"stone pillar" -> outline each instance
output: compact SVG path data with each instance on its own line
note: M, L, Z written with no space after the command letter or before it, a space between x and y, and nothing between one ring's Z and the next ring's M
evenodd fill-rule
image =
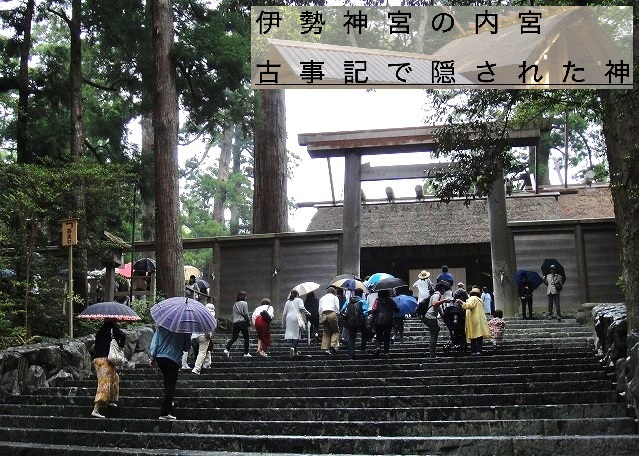
M513 236L507 225L506 198L503 178L499 178L494 182L487 198L490 235L493 287L495 302L495 308L503 311L505 316L512 316L518 313L519 305L517 294L512 277L516 271L516 266Z
M585 303L590 301L587 271L586 255L583 228L582 224L577 224L575 227L576 266L577 265L579 297L582 303Z
M360 272L360 231L361 199L361 154L356 150L351 150L345 157L344 201L343 208L343 230L344 234L342 254L342 270L337 273L350 273L359 276Z

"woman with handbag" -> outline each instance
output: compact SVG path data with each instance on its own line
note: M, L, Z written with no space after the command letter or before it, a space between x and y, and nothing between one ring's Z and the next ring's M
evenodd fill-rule
M254 326L255 326L258 342L257 355L264 357L269 357L265 350L269 348L271 344L270 329L271 322L274 315L274 310L269 299L265 297L261 302L262 309L255 317Z
M251 357L249 350L249 328L251 321L249 314L247 299L247 293L244 291L239 291L236 297L236 301L233 306L232 311L232 319L233 323L232 338L228 341L224 350L224 354L228 357L230 356L230 350L233 344L238 338L241 331L244 339L244 357Z
M105 405L116 408L119 397L119 377L116 370L116 366L108 358L112 340L116 340L118 347L123 347L126 339L125 333L119 329L114 320L110 319L106 319L96 334L94 347L95 357L93 361L93 365L96 373L98 383L94 402L94 406L91 416L97 418L105 418L100 412L100 406Z
M298 291L292 290L286 303L285 304L282 316L282 320L285 330L285 340L290 341L292 345L289 352L289 357L293 357L298 354L297 347L302 336L302 330L306 327L307 317L311 315L306 309L302 300L299 296Z

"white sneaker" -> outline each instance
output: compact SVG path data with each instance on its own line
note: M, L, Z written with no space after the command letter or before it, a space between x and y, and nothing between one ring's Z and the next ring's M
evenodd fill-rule
M105 418L105 416L101 415L99 412L93 411L91 414L92 417L97 418Z
M295 350L292 346L289 350L289 352L288 357L291 358L295 357Z
M161 420L166 420L170 421L178 419L175 416L168 414L167 415L158 417Z
M190 369L190 366L187 364L183 364L181 368L184 369Z
M247 353L243 356L246 357L251 357L253 356L249 353Z
M200 374L200 370L195 368L193 368L191 372L195 374L199 374L198 375Z
M230 353L228 349L224 349L224 354L228 357L230 357Z

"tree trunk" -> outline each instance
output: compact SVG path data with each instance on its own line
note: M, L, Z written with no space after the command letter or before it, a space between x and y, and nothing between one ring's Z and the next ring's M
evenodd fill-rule
M622 269L622 275L628 319L628 334L636 343L639 338L639 270L639 159L639 147L638 143L639 137L639 94L633 91L623 91L611 90L601 92L603 112L603 131L605 136L610 174L610 185L613 198ZM610 287L616 282L616 277L610 277Z
M31 38L31 31L35 0L28 0L24 14L23 27L23 38L20 51L19 90L17 121L17 136L16 140L17 154L17 159L19 163L33 163L33 157L28 144L28 107L29 85L29 73L28 64L30 56Z
M227 191L226 186L229 179L231 158L233 146L234 126L230 125L224 130L222 140L220 144L221 151L219 160L217 181L219 182L219 190L215 197L213 211L213 219L215 220L223 226L225 225L224 210L227 198Z
M141 201L140 208L141 236L143 240L151 240L155 239L155 209L154 160L154 140L152 116L152 112L144 112L141 117L141 171L138 175L140 182L140 197ZM151 94L147 93L148 97L152 98Z
M174 39L172 4L171 0L152 0L153 20L154 79L155 85L153 117L155 161L156 241L157 288L166 298L184 295L184 282L181 229L179 205L178 162L177 150L178 130L178 107L175 66L171 55Z
M242 148L240 144L239 135L243 134L240 132L236 132L238 136L236 138L232 151L232 172L240 174L241 170L241 160ZM239 224L239 209L235 201L230 207L230 214L229 231L230 235L235 235L239 234L240 229Z
M71 97L71 153L73 161L81 159L84 155L83 114L82 83L81 12L81 0L72 0L72 16L69 22L70 32L70 75ZM77 251L74 257L74 293L79 294L84 302L87 296L87 249L88 236L86 212L85 181L80 180L74 193L74 213L78 220L78 242Z
M256 125L254 139L255 146L253 216L253 233L279 233L287 230L287 171L285 104L284 90L260 90L261 99L256 118Z

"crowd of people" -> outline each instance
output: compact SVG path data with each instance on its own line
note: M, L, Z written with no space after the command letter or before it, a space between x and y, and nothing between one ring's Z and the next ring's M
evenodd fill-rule
M290 343L289 358L300 356L299 346L305 331L309 331L309 337L320 343L322 351L329 356L337 353L341 344L346 344L350 358L356 357L356 339L360 337L359 351L365 352L368 343L374 341L373 357L388 356L391 342L402 342L404 317L398 305L403 299L413 303L416 314L425 325L430 335L429 350L430 358L437 359L437 345L441 319L450 332L450 343L444 349L456 349L475 356L484 352L484 339L490 339L496 349L503 341L505 326L502 310L494 310L494 301L487 289L471 286L469 292L461 281L453 291L454 277L445 265L433 284L428 271L421 271L412 287L417 290L417 298L410 289L398 294L396 289L382 289L365 297L363 289L346 290L330 286L319 300L313 291L306 293L304 301L297 290L291 291L284 306L281 318L285 340ZM162 371L164 382L164 395L161 403L160 420L174 420L173 397L180 368L189 369L188 354L192 348L196 356L192 372L197 374L211 365L213 333L175 333L158 326L151 341L150 356L152 364ZM246 292L239 290L232 308L232 324L231 337L224 346L223 354L230 358L232 347L241 334L243 341L243 357L250 357L250 328L254 328L257 338L257 356L268 358L268 350L271 345L271 323L274 317L274 310L269 299L264 298L251 315ZM122 347L126 337L114 321L106 320L96 335L94 366L98 382L92 417L105 418L100 412L101 407L116 407L119 396L119 378L115 367L108 358L110 344L113 339ZM560 319L559 293L563 282L552 267L551 273L543 278L547 286L549 313L555 308ZM532 288L522 279L519 289L524 319L532 317ZM205 294L192 278L187 289L193 299L198 299L198 293ZM206 302L209 311L215 319L215 305Z

